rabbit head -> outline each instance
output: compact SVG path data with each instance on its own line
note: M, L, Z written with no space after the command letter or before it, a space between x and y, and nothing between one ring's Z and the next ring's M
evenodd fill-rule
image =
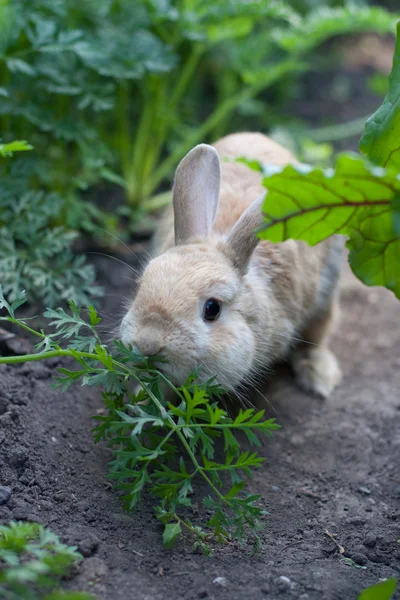
M136 295L128 312L122 321L120 333L122 341L138 349L144 356L161 356L166 362L156 363L175 385L182 385L193 370L200 367L199 376L203 381L213 377L227 390L233 390L245 379L255 360L256 341L252 326L257 319L256 293L249 284L246 276L250 259L258 241L254 231L262 222L261 208L263 197L257 198L244 213L227 236L223 237L212 231L218 209L221 177L219 157L214 147L201 144L188 153L177 168L173 190L175 246L149 262L140 279Z

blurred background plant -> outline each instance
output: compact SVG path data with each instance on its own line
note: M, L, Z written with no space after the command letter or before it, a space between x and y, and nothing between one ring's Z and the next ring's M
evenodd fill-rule
M0 525L0 597L4 600L95 600L93 595L82 592L63 592L58 587L61 579L83 558L76 548L61 543L57 535L37 523L11 521L8 525Z
M6 295L13 302L21 289L29 290L32 300L39 300L50 306L71 299L79 304L83 304L102 294L101 288L95 285L95 271L93 265L86 263L84 256L72 253L71 245L78 235L76 231L69 230L64 224L52 227L52 220L56 218L63 206L63 199L57 192L29 189L29 177L32 173L33 163L29 160L0 163L0 180L2 184L0 188L0 281ZM0 145L0 158L7 159L17 153L32 150L32 146L24 141L15 141Z
M94 275L76 263L70 250L78 229L86 239L109 245L114 235L127 241L132 233L145 226L150 214L169 200L170 176L179 159L198 141L212 141L228 132L247 129L259 129L295 150L303 161L324 165L329 164L334 149L331 143L361 133L364 122L363 112L343 125L327 120L321 128L309 130L310 114L316 100L324 104L324 114L329 115L330 102L347 102L349 79L343 76L323 87L319 82L328 81L327 66L347 49L342 34L370 32L384 36L394 33L396 16L382 7L363 2L299 0L219 0L78 0L0 0L0 138L5 142L21 137L30 141L36 150L4 164L1 173L2 238L0 248L1 280L7 282L9 294L22 285L13 263L22 243L25 255L31 257L30 248L61 261L47 270L47 258L38 258L48 276L46 282L33 272L22 283L52 306L65 297L81 302L93 288ZM370 76L371 91L382 97L390 66L379 64ZM387 38L371 37L368 46L376 56L376 45ZM53 286L53 272L66 275L66 281ZM311 86L314 102L305 83L311 73L317 73ZM332 45L327 53L316 50L327 43ZM87 286L75 284L79 272ZM35 229L46 233L46 239L33 233ZM320 96L322 87L330 97ZM105 239L104 229L112 234ZM115 187L103 187L106 181Z

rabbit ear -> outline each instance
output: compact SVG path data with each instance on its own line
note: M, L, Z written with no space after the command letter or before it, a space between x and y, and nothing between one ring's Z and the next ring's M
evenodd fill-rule
M232 252L232 258L235 266L243 274L246 272L248 264L252 254L260 240L256 235L256 230L263 224L264 218L262 208L265 197L265 192L249 206L236 223L228 236L227 241L229 247Z
M221 173L218 152L212 147L205 144L200 144L190 151L179 164L176 172L173 190L173 200L175 235L175 245L185 244L191 237L208 237L216 216L219 202Z

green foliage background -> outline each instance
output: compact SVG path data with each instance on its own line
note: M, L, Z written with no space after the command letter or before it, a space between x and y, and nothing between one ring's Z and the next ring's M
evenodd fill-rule
M60 580L71 568L74 564L82 559L76 548L61 543L57 535L37 523L19 522L12 521L7 525L0 525L0 595L3 600L95 600L91 594L76 592L62 592L58 587Z
M359 596L358 600L391 600L396 590L397 586L397 582L395 578L391 578L384 581L378 583L364 590Z
M400 119L400 21L397 26L397 39L388 93L381 107L367 122L360 143L360 150L367 155L368 161L356 155L343 155L338 158L335 168L324 171L307 166L290 166L280 169L254 163L250 166L265 172L264 182L267 192L263 207L265 218L265 225L259 236L277 242L291 238L303 240L311 244L316 244L334 234L343 234L348 236L349 261L353 271L365 284L384 286L391 290L400 298L400 204L399 199L400 165L399 161Z
M393 32L394 15L366 3L266 0L205 0L71 0L0 0L0 137L4 143L27 138L35 149L27 155L1 163L0 226L3 235L0 247L0 279L11 298L22 285L51 306L68 297L84 304L93 287L94 272L69 252L78 230L98 239L102 228L125 238L149 210L168 202L168 181L177 162L196 142L214 139L232 130L263 127L269 108L262 99L268 89L282 89L312 65L316 48L338 34L362 31ZM115 211L101 209L82 193L105 180L122 186L128 204ZM33 220L23 207L28 207L40 216ZM126 220L122 230L117 229L121 218ZM277 118L279 107L272 107Z

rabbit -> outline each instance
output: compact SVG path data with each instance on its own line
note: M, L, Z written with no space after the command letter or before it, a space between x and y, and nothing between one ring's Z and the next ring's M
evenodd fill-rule
M229 393L234 393L267 372L275 361L289 360L297 382L303 390L323 398L327 398L341 379L341 372L337 359L328 347L329 336L334 324L337 305L337 285L342 263L343 242L341 237L335 236L313 247L303 242L290 240L278 244L259 240L254 231L263 224L262 206L266 191L262 186L261 174L232 159L243 157L281 166L297 161L290 152L261 133L239 133L226 136L213 145L201 144L192 149L178 165L173 186L173 202L165 211L154 237L154 256L139 279L137 293L121 324L120 333L122 341L146 356L162 357L164 361L156 364L174 385L183 385L191 372L199 366L199 380L204 382L212 377Z

